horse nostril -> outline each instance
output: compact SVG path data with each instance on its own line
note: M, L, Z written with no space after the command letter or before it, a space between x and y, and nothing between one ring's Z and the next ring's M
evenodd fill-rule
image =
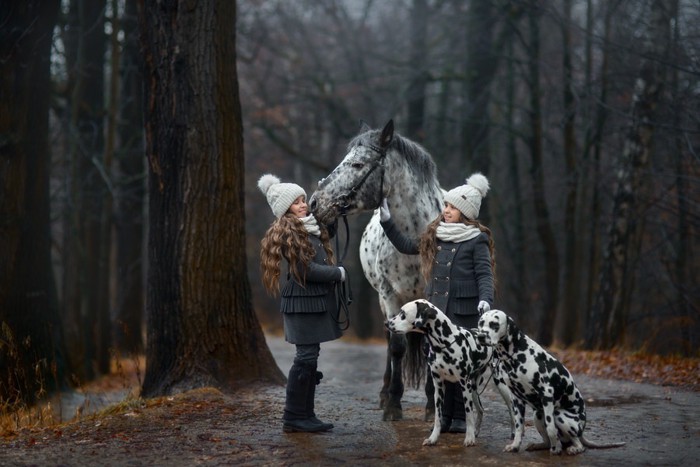
M314 212L317 206L317 202L315 198L312 197L309 202L309 209L313 212Z

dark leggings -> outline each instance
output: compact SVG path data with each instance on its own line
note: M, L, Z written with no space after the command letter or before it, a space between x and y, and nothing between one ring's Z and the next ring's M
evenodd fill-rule
M296 355L294 359L294 364L303 364L312 367L316 368L320 350L320 344L296 344Z

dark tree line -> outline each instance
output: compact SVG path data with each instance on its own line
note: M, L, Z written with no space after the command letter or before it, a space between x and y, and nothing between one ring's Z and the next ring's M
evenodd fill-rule
M112 357L147 352L142 395L150 398L208 384L229 389L255 381L281 382L283 378L271 355L252 307L245 241L243 130L236 68L236 3L225 0L209 0L191 8L175 0L163 2L68 0L63 1L3 2L0 14L2 37L2 118L0 124L2 164L0 304L0 406L3 412L26 405L60 386L79 385L109 371ZM142 247L148 230L147 249Z
M700 13L697 3L686 1L619 1L569 0L558 2L542 0L485 2L412 0L391 2L241 2L240 58L250 168L247 186L252 187L255 175L272 167L311 187L341 160L347 140L355 134L361 118L376 127L393 117L404 135L424 144L436 160L443 187L454 187L475 170L488 174L493 186L481 217L495 234L499 283L498 305L518 318L541 342L601 348L624 346L662 352L695 353L699 336L697 273L698 216L694 213L698 196L697 65L698 36L693 25ZM373 323L361 332L379 332L379 311L376 305L356 308L355 323ZM356 264L350 266L356 289L372 297ZM269 220L252 218L250 231L258 238ZM259 294L261 307L273 322L275 304ZM251 190L248 212L259 212L259 201ZM367 218L352 221L357 239Z
M393 118L402 134L424 145L435 158L443 187L452 188L476 170L485 173L493 184L481 215L496 239L499 288L497 302L542 343L696 354L700 327L698 320L698 94L699 6L694 1L502 0L488 2L463 0L205 1L193 6L181 1L93 0L0 2L0 324L0 397L29 401L62 384L78 384L108 371L112 357L146 352L149 362L143 393L152 395L203 384L233 385L256 377L279 380L259 327L279 328L278 304L259 287L259 240L273 218L254 184L261 173L269 171L304 185L308 192L338 163L363 120L376 127ZM346 260L355 293L351 332L363 338L382 333L376 296L361 275L356 246L369 213L351 219L351 255ZM239 366L252 353L260 367Z

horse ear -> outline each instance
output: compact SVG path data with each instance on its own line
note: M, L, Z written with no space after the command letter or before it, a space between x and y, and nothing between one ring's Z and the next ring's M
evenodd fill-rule
M360 133L364 133L371 130L371 127L362 119L359 120L360 126Z
M380 147L385 148L392 142L394 133L394 126L393 119L390 119L383 128L380 139Z

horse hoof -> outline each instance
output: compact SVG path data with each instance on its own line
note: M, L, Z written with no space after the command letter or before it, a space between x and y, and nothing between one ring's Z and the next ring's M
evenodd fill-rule
M383 417L383 421L398 421L403 419L402 410L400 409L388 409L384 411Z

